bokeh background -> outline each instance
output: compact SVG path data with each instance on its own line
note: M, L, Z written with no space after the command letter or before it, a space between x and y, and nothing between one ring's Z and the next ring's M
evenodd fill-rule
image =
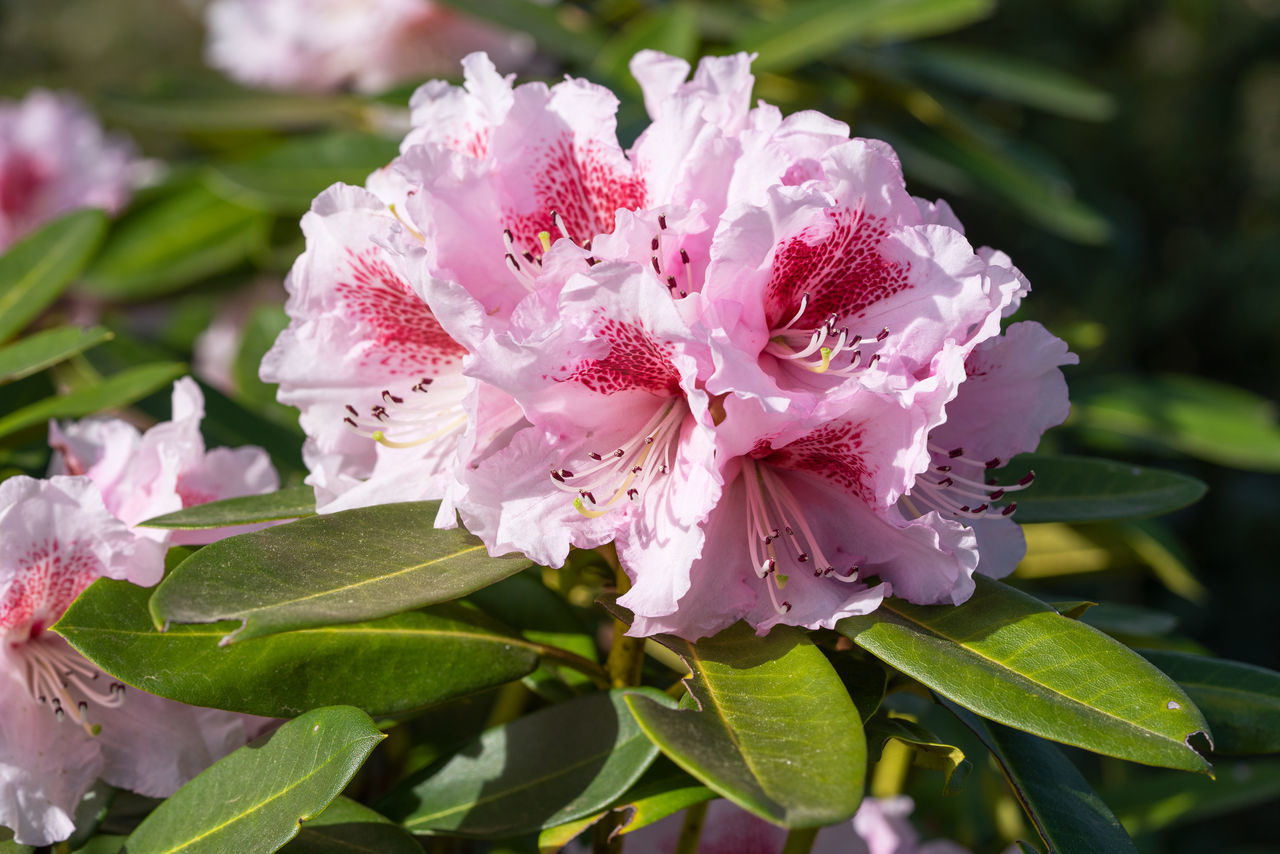
M624 145L646 121L625 62L636 49L649 46L688 57L742 49L758 51L756 95L789 111L816 108L897 147L914 194L948 199L975 242L1006 249L1034 285L1023 311L1069 341L1082 363L1067 370L1074 403L1072 419L1046 439L1056 449L1173 468L1209 484L1205 500L1164 519L1093 525L1032 525L1032 552L1016 578L1049 599L1102 601L1086 620L1142 645L1194 649L1279 670L1280 433L1275 410L1280 366L1280 0L1005 0L836 0L662 3L627 0L541 5L515 0L455 4L532 37L537 53L520 71L522 79L587 76L618 92ZM297 222L310 196L334 180L359 181L393 154L413 81L376 98L259 93L240 88L203 64L202 4L193 0L0 0L0 97L19 97L35 86L73 90L157 163L155 186L142 192L112 233L127 248L101 259L55 311L65 318L105 321L119 337L55 372L6 387L3 410L46 395L51 384L81 385L140 358L190 361L226 395L211 394L207 430L214 443L264 442L296 482L301 476L296 421L256 378L256 362L283 324L281 279L302 247ZM1162 796L1170 774L1077 755L1112 806L1135 823L1143 851L1250 853L1280 850L1280 770L1244 761L1192 795ZM964 805L985 795L979 778L960 797L943 798L936 773L911 790L936 827L980 846L984 830L963 825ZM0 448L0 466L39 473L46 460L42 434L34 430ZM197 355L197 338L216 318L227 322L220 356ZM159 416L169 406L164 390L138 404Z

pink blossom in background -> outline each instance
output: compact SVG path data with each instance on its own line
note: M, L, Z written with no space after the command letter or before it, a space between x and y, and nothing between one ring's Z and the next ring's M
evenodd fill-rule
M99 488L109 511L130 527L147 519L187 507L221 499L276 491L280 481L266 453L259 447L206 449L199 429L203 414L203 395L190 377L176 381L173 389L172 420L157 424L144 432L119 418L99 417L61 424L50 422L50 443L55 451L51 474L87 475ZM135 528L137 536L178 544L206 543L230 535L235 530L181 531Z
M35 227L79 207L98 207L114 213L124 206L142 174L131 143L123 137L105 134L96 119L79 99L71 94L34 90L20 101L0 101L0 252Z
M972 573L1006 574L1020 556L1020 536L1007 502L1025 483L985 484L986 464L1035 447L1041 433L1066 415L1065 345L1032 323L1000 328L1030 288L1005 254L970 244L949 206L910 197L895 152L883 141L850 139L845 125L812 111L785 117L766 103L751 107L750 56L705 58L693 73L684 61L644 51L631 61L652 121L626 151L616 139L616 97L583 80L516 85L481 54L465 58L463 87L433 80L412 96L412 125L394 162L370 176L366 189L336 186L321 196L303 222L309 245L289 278L291 323L263 362L263 380L280 383L280 400L302 408L310 476L322 510L413 498L445 498L438 524L454 524L454 508L494 554L518 551L545 565L561 565L570 549L614 542L633 587L618 601L634 613L633 635L671 632L693 640L745 618L762 634L777 624L830 628L843 616L868 613L891 593L921 604L962 603L973 593Z
M819 829L810 851L814 854L969 854L968 850L954 842L943 840L920 842L920 836L908 819L915 805L909 797L899 796L890 798L865 798L852 821ZM707 805L697 849L698 854L780 854L785 844L787 831L749 813L724 799L715 799ZM637 854L675 854L685 816L683 811L622 837L625 850ZM564 850L575 854L587 848L575 841Z
M430 0L213 0L206 9L208 36L206 55L208 63L244 85L285 91L324 92L350 87L369 94L383 91L400 82L453 72L460 57L476 50L488 51L505 68L523 63L532 52L532 41L522 34L505 32Z
M190 706L153 696L113 681L48 630L83 589L100 576L154 585L163 573L164 545L136 534L108 510L97 485L88 477L55 476L43 481L19 475L0 483L0 684L0 824L14 829L17 843L46 846L71 835L76 805L96 779L152 797L166 797L202 769L260 732L269 720Z

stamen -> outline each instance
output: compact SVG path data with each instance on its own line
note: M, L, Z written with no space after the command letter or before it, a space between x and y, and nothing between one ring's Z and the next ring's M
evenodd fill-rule
M342 418L351 430L388 448L403 449L417 447L443 438L464 428L467 420L464 402L467 390L466 380L459 374L448 374L435 377L423 377L408 390L412 393L402 397L385 388L381 395L382 403L370 407L368 416L362 417L353 405L347 404L344 409L351 414Z

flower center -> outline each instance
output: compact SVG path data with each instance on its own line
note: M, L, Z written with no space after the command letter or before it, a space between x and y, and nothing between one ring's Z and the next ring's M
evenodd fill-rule
M369 415L363 415L351 404L346 405L348 415L343 419L349 427L359 434L390 448L411 448L431 442L462 430L468 420L463 404L467 390L466 380L459 374L447 374L436 378L423 377L405 396L394 395L388 390L383 390L380 403L369 408Z
M38 626L33 628L29 639L24 642L11 642L12 649L24 660L26 687L33 701L41 705L48 704L57 720L71 719L90 735L97 735L102 726L89 722L89 708L91 704L106 708L116 708L123 704L125 697L125 687L122 683L113 681L103 686L101 681L104 674L63 642L43 636Z
M930 442L929 447L932 457L930 469L917 477L910 491L902 500L907 508L918 516L932 509L958 520L968 520L1011 516L1016 511L1016 502L1000 505L995 504L1008 494L1023 490L1032 484L1036 475L1031 470L1014 484L1000 484L993 478L984 478L985 472L1000 467L1003 462L997 458L981 461L968 456L962 447L947 451Z
M810 295L807 291L801 297L797 311L788 322L771 330L769 340L763 351L779 359L787 360L815 373L826 373L838 376L850 376L860 370L869 369L880 359L879 352L864 356L864 351L881 343L889 337L890 331L886 326L869 342L860 335L851 335L848 326L840 326L840 318L832 312L815 330L800 322L809 309Z
M635 504L658 477L668 475L674 467L683 421L689 413L688 405L682 397L665 402L639 431L619 447L609 452L589 452L584 466L577 466L577 472L565 468L553 469L549 474L559 490L578 494L572 504L582 515L592 518L601 516L616 508L624 497Z
M757 577L765 582L775 610L783 614L791 610L791 604L778 595L785 587L792 573L805 569L811 570L814 576L852 583L858 581L858 566L849 567L846 574L839 574L826 556L806 517L803 507L779 476L769 466L745 457L741 474L746 488L747 526L750 553Z

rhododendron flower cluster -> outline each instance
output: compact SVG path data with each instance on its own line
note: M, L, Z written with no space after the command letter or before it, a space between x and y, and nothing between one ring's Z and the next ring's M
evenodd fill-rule
M151 516L210 500L273 491L279 485L265 453L256 448L204 450L198 427L203 414L201 394L191 379L175 383L172 421L160 423L143 433L119 419L99 418L51 427L57 473L43 481L18 475L0 483L0 682L0 824L13 829L18 843L43 846L70 836L77 804L96 778L152 797L165 797L212 762L241 745L272 722L266 719L185 705L124 686L108 677L49 630L79 593L100 576L150 586L162 579L167 532L130 526ZM200 543L220 538L227 531L203 531Z
M0 101L0 251L44 222L79 207L101 207L113 213L124 206L143 171L127 139L106 134L78 97L35 89L20 101Z
M288 277L290 325L263 362L262 378L280 385L280 400L299 407L308 439L304 453L321 512L398 500L442 499L441 526L461 519L495 554L518 551L547 566L563 564L570 549L614 544L632 587L618 601L635 615L631 634L670 632L695 640L745 617L761 633L778 624L828 628L844 616L869 613L890 593L918 603L961 603L972 593L975 570L998 577L1011 571L1024 550L1012 500L1031 476L994 483L988 476L1068 414L1061 366L1075 361L1062 342L1031 321L1001 327L1030 288L1005 254L971 245L949 207L909 196L896 155L885 142L852 138L846 125L813 111L785 117L768 104L751 105L750 56L703 59L694 75L682 60L644 51L631 62L652 121L628 151L616 140L614 95L584 80L514 86L483 54L464 59L465 86L428 83L412 99L412 126L397 158L360 188L337 185L318 198L302 223L308 246Z
M273 89L303 92L325 92L350 87L362 92L380 92L403 80L450 72L465 54L477 50L489 51L505 68L523 61L531 52L531 44L525 36L502 31L431 0L213 0L205 10L209 37L206 52L208 62L242 84Z

